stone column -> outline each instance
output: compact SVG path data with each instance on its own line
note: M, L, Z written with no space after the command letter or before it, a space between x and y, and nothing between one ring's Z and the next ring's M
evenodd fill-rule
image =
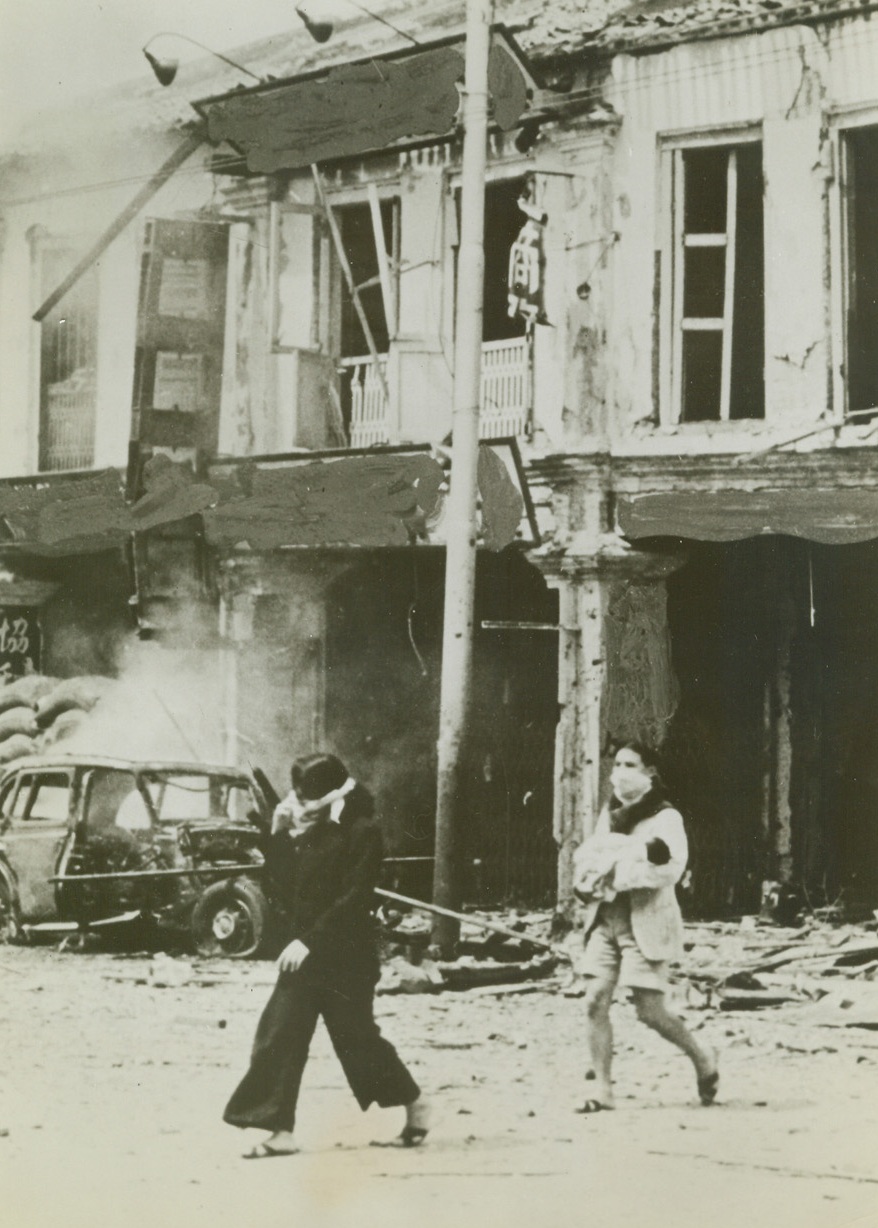
M576 848L595 826L605 788L610 756L619 743L632 738L660 745L678 699L677 683L672 668L666 612L666 580L685 560L681 554L636 551L619 538L606 537L592 554L574 555L568 551L562 558L542 563L548 584L560 592L559 659L559 721L556 735L554 833L559 848L558 903L564 909L571 898L572 861Z

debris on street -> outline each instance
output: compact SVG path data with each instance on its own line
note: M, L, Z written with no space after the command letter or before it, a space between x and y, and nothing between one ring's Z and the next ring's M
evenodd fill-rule
M681 969L688 1004L694 1008L733 1011L786 1007L810 1008L810 1021L830 1026L854 1026L878 1029L878 923L832 925L822 920L810 920L797 927L781 927L748 917L739 922L717 922L687 925L686 960Z

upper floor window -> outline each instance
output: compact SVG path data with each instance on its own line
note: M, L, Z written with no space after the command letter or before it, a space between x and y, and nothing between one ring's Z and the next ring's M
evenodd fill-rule
M93 464L96 410L98 273L93 267L80 279L42 320L40 327L39 411L39 468L44 471L88 468ZM41 299L54 291L76 262L77 254L71 247L48 244L43 240L35 252L39 270L38 282Z
M677 422L723 421L764 417L764 301L763 188L761 146L757 141L735 144L716 144L669 149L668 267L662 269L662 313L665 419Z
M483 342L490 343L524 337L526 330L525 320L520 315L509 315L509 265L510 251L526 220L526 216L519 206L519 200L527 195L527 177L492 180L485 187L484 231L486 239L484 247ZM455 194L455 219L458 237L460 228L460 189ZM455 280L456 284L458 244L455 240Z
M378 353L386 353L396 328L396 310L400 248L400 203L398 197L379 201L382 236L378 237L371 204L365 203L337 207L335 213L352 279ZM342 358L369 354L369 347L358 311L346 279L340 277L339 351ZM387 257L385 265L389 284L382 285L382 272L378 244L381 237ZM391 302L386 302L389 289Z
M847 411L857 413L878 409L878 125L852 129L845 134L841 147L846 239L845 261L847 268L844 288L846 313L845 328Z

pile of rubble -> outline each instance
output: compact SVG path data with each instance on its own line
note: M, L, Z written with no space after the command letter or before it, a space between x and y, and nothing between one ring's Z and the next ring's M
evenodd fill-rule
M378 993L411 993L477 989L518 992L540 983L557 969L562 953L544 949L549 944L552 916L550 912L478 912L478 921L499 927L509 933L490 932L475 922L462 921L457 958L451 961L432 958L430 953L431 925L429 918L417 912L391 916L384 925L385 954ZM530 938L536 939L540 946L530 942Z
M674 996L690 1010L708 1015L720 1012L758 1011L788 1023L878 1030L878 920L856 925L834 924L812 918L798 926L783 926L746 916L739 921L690 923L686 925L685 960L673 970ZM583 997L587 985L575 972L568 957L570 942L550 947L555 921L551 912L478 913L478 919L521 933L520 939L487 932L475 923L463 923L457 959L438 959L430 946L430 919L414 911L384 922L382 974L378 994L413 994L460 990L489 995L559 992L568 997ZM157 985L214 984L237 973L220 962L178 961L159 955L156 977L141 975L141 982ZM270 982L275 974L271 966L253 972ZM581 933L573 932L572 942L581 942ZM540 941L539 948L527 940L532 937Z
M686 960L681 970L686 998L690 1006L732 1011L761 1009L793 1005L807 1009L803 1017L810 1022L834 1026L878 1029L878 922L834 925L813 918L796 927L781 927L747 916L737 923L718 922L687 925Z
M31 674L6 682L0 689L0 764L42 752L76 730L84 718L115 684L110 678L99 676L83 676L61 679L38 674Z

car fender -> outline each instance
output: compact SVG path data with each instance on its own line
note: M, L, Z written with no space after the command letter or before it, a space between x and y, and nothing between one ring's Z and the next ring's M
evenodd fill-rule
M6 859L5 849L0 841L0 877L8 887L15 902L19 903L19 894L17 877L12 867Z

